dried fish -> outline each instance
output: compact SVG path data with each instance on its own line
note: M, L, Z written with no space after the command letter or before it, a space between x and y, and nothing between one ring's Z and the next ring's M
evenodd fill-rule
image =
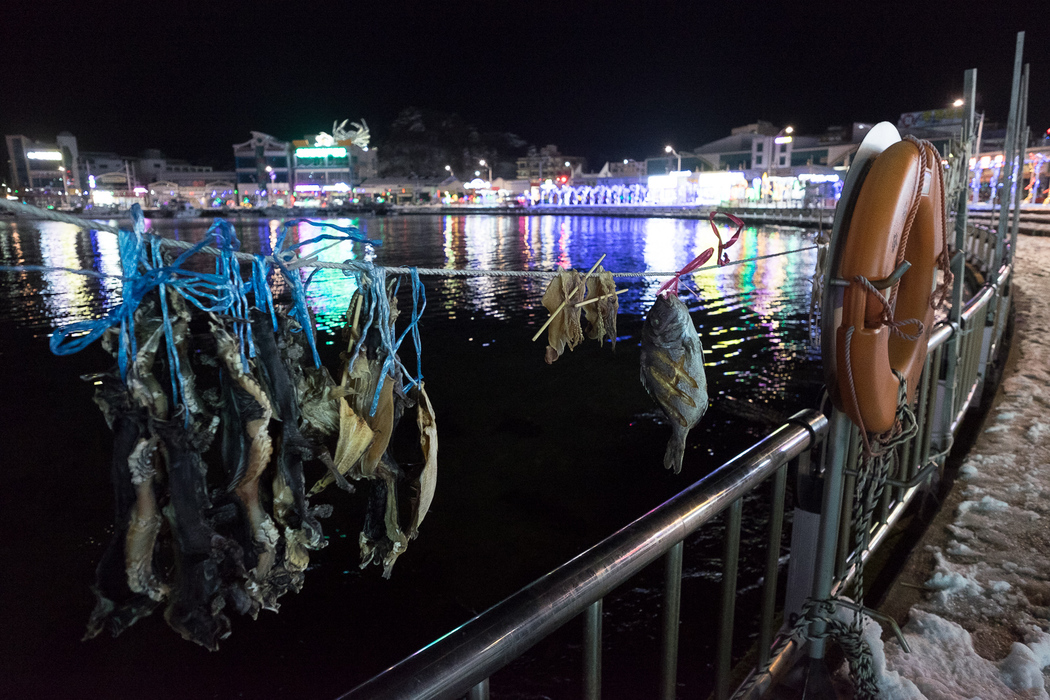
M582 308L588 325L585 336L590 339L597 339L601 344L607 336L615 350L616 340L616 323L619 304L612 273L599 266L587 280L587 291L586 300L598 299Z
M687 433L698 423L708 407L708 397L702 345L685 304L673 293L659 294L643 325L641 347L641 380L647 391L656 401L671 424L672 434L664 458L664 466L678 474L681 470Z
M222 451L229 478L229 488L233 490L243 509L254 545L250 548L242 542L251 579L248 590L252 598L266 607L261 585L267 578L276 561L276 551L279 534L270 516L263 506L260 494L260 480L272 457L273 445L269 430L273 409L270 399L249 368L244 367L238 343L214 317L209 326L217 345L217 353L223 369L221 373L224 401L224 417Z
M199 454L200 444L192 429L186 430L179 419L168 422L153 421L152 427L162 439L168 458L168 481L170 500L163 510L175 539L176 578L164 616L170 626L184 638L212 650L218 649L218 641L229 635L231 628L230 620L222 611L227 601L227 588L229 584L239 585L244 577L241 549L235 542L219 535L207 521L205 511L211 507L205 477L206 469Z
M359 542L361 553L361 569L373 563L383 566L383 578L389 578L396 558L407 549L408 539L401 527L398 510L398 482L403 475L400 468L388 454L384 453L373 480L369 494L364 527L359 537Z
M84 639L93 638L106 627L115 637L140 618L149 615L159 603L148 595L132 591L129 585L125 550L131 517L137 498L136 488L132 481L130 469L130 459L136 447L147 433L147 417L145 411L133 403L115 369L112 373L91 377L99 383L93 400L101 407L114 434L113 451L111 462L111 480L114 490L114 532L96 568L96 583L91 587L96 597L96 604L90 616Z
M424 464L420 473L410 484L414 494L411 500L412 508L411 517L407 532L409 539L415 539L418 535L418 527L429 510L436 489L438 440L434 410L421 382L410 392L410 398L415 401L417 412L417 424L420 434L420 442L424 458Z
M574 305L584 300L585 287L583 277L577 270L560 271L550 283L541 300L544 307L555 316L548 327L548 344L545 354L545 361L550 365L564 353L566 347L572 351L584 338L580 320L581 310Z

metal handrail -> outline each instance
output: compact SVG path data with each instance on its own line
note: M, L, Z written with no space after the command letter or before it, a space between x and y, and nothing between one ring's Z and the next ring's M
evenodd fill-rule
M346 700L365 698L448 698L461 696L670 550L805 450L827 431L827 418L816 410L805 410L755 445L661 505L538 580L409 657L341 697Z

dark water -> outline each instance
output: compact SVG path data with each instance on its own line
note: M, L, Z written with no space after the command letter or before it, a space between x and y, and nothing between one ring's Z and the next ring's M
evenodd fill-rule
M695 281L700 300L686 296L704 343L712 407L690 437L683 473L675 477L660 466L669 430L638 380L638 336L661 279L619 279L621 305L617 350L590 341L549 366L543 362L544 340L529 341L548 314L539 303L544 281L501 278L425 279L428 307L421 324L423 372L437 415L440 438L438 488L432 510L388 580L358 567L357 537L363 517L363 499L338 492L325 492L336 513L323 523L330 545L313 556L303 592L282 598L281 613L234 619L233 634L213 654L180 639L156 613L117 637L79 641L91 608L94 567L113 528L108 459L111 437L80 374L106 369L111 361L97 346L70 357L53 357L47 349L47 334L64 323L98 316L119 301L120 282L57 272L0 274L0 428L4 455L0 472L5 571L0 610L6 631L0 642L0 693L36 697L272 697L294 693L328 698L344 692L466 620L661 503L768 432L773 420L815 403L821 380L817 353L807 347L806 316L814 250L706 272ZM427 217L363 219L361 227L384 244L376 250L378 264L493 269L589 268L601 254L612 271L674 270L714 243L707 221L577 217ZM606 698L653 694L661 573L657 565L606 601ZM0 264L89 268L108 273L119 272L115 236L52 223L0 220ZM690 695L710 688L709 655L721 548L718 527L686 543L681 682ZM578 695L579 627L573 622L562 631L567 645L545 644L492 680L495 697L568 697ZM342 341L337 331L354 286L339 270L316 274L307 295L318 320L322 358L335 375ZM749 228L730 252L733 260L811 246L812 232L786 227ZM268 251L276 236L267 221L236 224L247 251ZM158 234L199 241L209 222L154 221ZM759 499L745 505L745 541L760 542L766 506ZM753 617L757 565L741 573L740 619ZM320 253L326 261L361 257L360 246L343 244Z

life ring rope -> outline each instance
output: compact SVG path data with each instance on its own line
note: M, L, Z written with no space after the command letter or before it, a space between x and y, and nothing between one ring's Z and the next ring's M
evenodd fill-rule
M894 413L900 410L896 400L902 377L909 388L904 400L910 400L919 381L926 352L926 338L938 307L948 298L952 285L945 205L944 176L940 155L930 142L907 136L888 148L864 180L852 220L841 234L844 240L838 270L845 274L831 283L846 288L842 293L841 319L838 323L837 357L836 402L863 431L866 452L895 429ZM854 365L864 364L864 374L855 374Z

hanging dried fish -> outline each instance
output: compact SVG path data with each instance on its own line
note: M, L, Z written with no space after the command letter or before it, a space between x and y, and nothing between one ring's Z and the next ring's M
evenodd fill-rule
M251 371L244 366L237 342L214 318L209 327L217 345L217 354L223 368L221 379L224 397L222 454L229 476L229 484L247 520L252 546L242 542L250 578L247 589L257 606L252 610L253 618L259 606L275 610L276 595L271 595L265 584L276 561L279 533L270 515L263 506L260 490L261 479L273 456L273 444L269 430L273 409L269 397Z
M153 422L154 428L163 441L168 463L169 503L162 509L175 539L176 576L164 615L169 625L184 638L199 644L210 650L217 650L219 641L230 634L231 622L222 611L228 601L234 603L234 608L243 608L243 597L236 594L245 576L241 548L233 541L218 534L205 516L211 505L206 482L206 467L200 456L201 444L192 427L187 430L179 420Z
M96 568L96 579L92 589L96 597L96 604L90 616L84 640L93 638L106 627L115 637L140 618L149 615L159 602L146 594L133 592L129 587L125 547L132 513L138 497L130 473L130 459L136 447L147 433L147 416L144 410L133 403L125 386L115 370L111 373L87 376L87 380L99 382L94 397L113 432L113 449L111 461L111 480L114 491L114 532Z
M664 466L677 474L681 471L688 432L700 421L708 406L707 383L703 365L703 348L687 308L673 291L658 295L644 322L641 343L641 380L646 390L658 404L670 422L672 433L664 458Z
M581 312L575 305L584 299L585 287L583 277L577 270L560 271L551 282L541 300L543 305L554 317L548 327L548 344L545 354L546 364L551 364L561 356L567 347L572 351L584 338L580 320Z
M434 410L426 393L422 383L412 389L409 396L416 404L417 414L416 418L420 436L420 443L424 458L424 464L419 474L410 484L413 494L411 499L412 513L407 532L409 539L415 539L418 535L419 526L429 510L436 489L438 440Z
M587 290L586 301L597 299L582 308L588 325L585 336L590 339L597 339L601 344L606 337L610 340L614 350L616 342L616 323L619 304L612 273L599 266L587 280Z

